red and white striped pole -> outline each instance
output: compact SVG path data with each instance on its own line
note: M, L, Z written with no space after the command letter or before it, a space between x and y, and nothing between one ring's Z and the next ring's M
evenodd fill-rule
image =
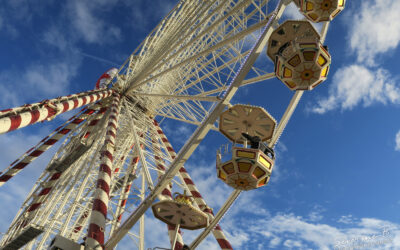
M81 141L84 142L89 138L93 131L96 126L107 110L107 107L103 106L99 111L89 123L86 130L85 134L82 136Z
M129 177L128 180L125 185L120 188L123 189L122 194L120 198L120 202L118 206L116 211L117 219L117 223L115 227L117 228L121 222L122 216L124 212L124 208L126 205L128 197L130 193L130 189L134 179L130 180L129 181ZM131 169L132 173L126 173L126 175L135 174L137 165L139 161L139 152L136 152L136 153L132 159L130 165L131 166L127 169ZM131 151L134 147L134 143L131 147ZM143 145L141 143L140 148L143 148ZM125 158L125 155L122 157ZM114 170L117 171L117 169Z
M50 193L60 178L63 173L55 170L54 170L49 173L49 176L46 181L41 184L42 189L40 191L37 195L35 195L29 206L25 211L22 218L21 217L21 222L17 223L19 228L23 228L29 224L30 222L35 216L39 210L39 209L46 201L49 196ZM67 130L72 130L69 128L64 128ZM77 118L75 119L79 119L81 118Z
M154 135L153 134L152 142L154 157L156 162L156 166L159 171L157 172L158 174L158 178L161 178L162 176L165 172L165 166L164 162L160 156L159 154L161 150ZM172 200L171 188L169 184L162 192L159 196L158 198L161 200ZM184 243L181 232L179 229L178 232L176 242L174 247L173 245L173 250L181 250L183 247ZM167 224L168 229L168 233L171 244L172 245L174 241L175 237L176 226L168 225Z
M33 147L29 150L22 156L11 164L0 177L0 187L8 181L14 176L20 172L29 164L39 157L43 153L53 146L57 142L91 115L99 108L99 104L97 104L92 107L85 109L77 118L76 115L72 117L63 125L54 130L51 134L40 141L37 145Z
M86 140L90 137L91 133L100 120L103 116L107 109L107 107L103 106L92 120L91 120L85 133L83 136L82 140ZM79 218L77 223L71 235L71 236L76 234L79 233L86 221L89 215L90 209L88 208L87 207Z
M212 210L208 206L195 185L190 176L184 167L181 167L179 171L180 176L181 176L193 197L195 201L202 210L210 215L212 219L214 216ZM228 250L233 249L231 245L225 236L220 226L218 224L212 231L212 232L218 243L222 250ZM176 153L156 120L154 120L154 124L156 128L157 132L165 146L172 159L176 159Z
M76 234L79 233L83 226L86 220L89 215L90 210L88 209L90 208L86 208L80 217L79 216L78 222L77 222L75 227L71 234L71 237Z
M58 98L47 100L33 106L26 105L20 108L15 108L15 112L12 111L0 112L0 134L15 130L41 121L50 120L60 114L97 101L106 98L112 94L114 90L108 89L103 89L101 90L95 90Z
M111 108L108 119L108 123L106 131L106 135L103 147L101 153L99 173L93 203L91 215L89 221L88 235L85 244L89 249L103 249L107 214L109 200L110 186L113 169L113 158L115 143L116 133L118 126L118 120L120 105L120 95L114 92Z
M118 217L118 222L120 222L122 217L123 211L124 213L123 209L126 204L127 198L129 194L131 185L133 180L129 183L127 183L123 196L122 195L121 200L119 206L120 207L122 208L122 212L118 213L118 209L117 211ZM79 218L77 223L72 233L73 234L77 234L82 228L85 222L89 215L90 210L87 208L82 214ZM133 158L131 165L132 164L137 164L139 159L138 157ZM135 168L134 166L133 169Z
M49 194L61 176L63 172L52 171L50 174L50 178L45 182L41 185L42 187L41 191L35 196L31 203L31 204L25 212L24 215L23 220L20 225L20 228L22 228L29 224L31 220L35 215L41 206L46 200Z
M124 213L124 209L126 205L130 190L133 180L129 181L128 179L128 181L123 189L123 194L122 194L120 199L119 208L117 211L117 226L115 227L118 227L121 221L123 213ZM134 173L137 165L139 161L139 157L137 156L133 158L131 163L132 167L133 173L127 173L128 175Z

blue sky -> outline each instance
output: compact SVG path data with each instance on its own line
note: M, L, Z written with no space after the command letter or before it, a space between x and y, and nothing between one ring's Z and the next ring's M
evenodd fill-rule
M400 21L398 17L400 2L395 0L354 0L348 2L345 10L331 24L326 41L332 56L332 65L327 81L312 91L305 94L277 146L277 162L269 186L253 191L243 193L221 223L235 249L332 249L336 245L351 247L368 243L370 249L400 249L400 199L397 194L400 187L400 119L397 115L400 101L399 64ZM121 64L177 1L144 1L134 0L52 1L44 0L39 3L26 0L14 0L3 3L0 9L0 109L7 108L58 96L92 89L98 77L107 69ZM215 172L215 151L227 141L223 136L211 131L188 162L186 167L208 203L217 210L221 206L232 190L217 179ZM52 150L44 155L1 189L0 231L4 232L36 179L51 156ZM242 87L232 102L263 106L279 121L293 93L276 79ZM3 135L0 140L0 163L5 167L47 134L71 114L67 114L48 123L39 124ZM181 147L195 126L168 122L164 123L164 130L177 150ZM167 235L162 224L149 215L147 230L160 237L159 243L149 236L146 247L167 246ZM209 237L198 249L218 249L215 240ZM293 5L285 13L285 18L301 18ZM195 234L185 231L184 237L189 243ZM129 244L125 240L119 249L129 249ZM266 70L272 68L272 62L265 61ZM389 241L374 245L380 237Z

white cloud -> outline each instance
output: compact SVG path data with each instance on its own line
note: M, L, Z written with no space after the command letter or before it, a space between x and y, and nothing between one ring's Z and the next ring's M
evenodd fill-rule
M309 108L312 112L322 114L334 109L350 110L360 104L365 107L376 103L389 104L398 104L400 99L400 89L388 71L379 66L378 56L398 47L400 39L400 19L397 18L400 7L400 2L395 0L386 0L385 3L375 0L370 0L361 2L361 6L356 7L346 21L349 25L349 47L357 55L357 64L353 64L343 67L336 71L333 77L333 83L329 90L329 96L319 100L317 104L313 107Z
M350 26L350 47L356 52L358 61L370 65L375 65L375 60L377 55L388 51L394 49L398 46L400 39L400 19L398 18L398 14L400 7L400 1L396 0L387 0L383 1L373 0L362 1L360 10L358 4L353 13L352 21L349 22Z
M396 151L400 151L400 131L398 131L395 138L395 142L396 144L395 149Z
M232 190L229 186L224 184L223 182L216 178L216 172L215 167L210 166L206 166L200 167L201 166L192 167L188 166L187 169L192 178L200 192L200 193L204 195L204 198L210 207L217 208L221 207L224 202L232 191Z
M220 223L228 239L235 249L265 249L266 244L269 248L281 249L285 248L294 249L332 249L339 244L345 244L349 247L364 244L376 244L370 249L376 249L376 245L394 248L400 246L400 229L399 225L386 221L373 218L365 218L357 219L350 215L340 217L337 222L346 223L346 228L341 228L323 223L323 216L324 208L317 205L313 207L306 218L289 213L280 213L273 215L267 210L263 208L263 204L256 197L262 197L264 190L258 189L251 192L243 192ZM196 184L200 191L216 212L225 200L232 190L215 177L215 169L196 166L196 168L189 168ZM200 244L199 249L218 249L215 245L215 241L210 235L205 243ZM185 232L184 236L185 242L190 242L196 234ZM384 229L389 229L387 235L382 237ZM388 240L382 244L382 239Z
M263 242L274 241L273 247L281 250L280 244L290 248L315 249L332 249L336 246L347 247L355 247L362 244L378 245L387 247L390 249L396 248L400 246L396 239L400 236L399 225L386 221L370 218L362 218L359 222L354 224L347 228L339 228L326 224L316 224L308 222L301 217L293 214L278 214L270 218L259 220L251 228L252 237L261 240L258 235L262 235L267 238ZM380 245L382 240L388 241ZM377 249L373 247L370 249Z
M196 128L196 126L182 122L175 121L171 119L166 123L162 123L161 126L164 132L174 146L175 151L177 152L179 151L181 146L185 143Z
M281 242L282 241L281 238L277 237L273 237L269 244L270 248L274 248L278 246Z
M284 17L286 17L288 19L296 20L300 20L304 19L304 16L300 13L299 9L295 4L294 2L291 2L286 8L284 12Z
M376 103L389 104L387 103L396 104L400 103L400 89L392 79L389 72L381 68L374 70L358 65L350 65L336 71L333 77L333 83L330 87L329 92L329 96L318 101L315 107L308 108L313 112L321 114L334 109L339 108L342 110L350 110L361 103L364 106L369 106Z
M291 248L298 248L296 249L303 248L304 248L303 243L302 245L301 241L293 240L285 240L285 242L283 244L285 247L293 249Z
M22 34L20 25L25 26L31 23L33 14L30 7L31 5L26 2L27 1L21 0L15 0L11 1L2 1L0 8L0 29L4 34L8 38L14 39L18 38Z
M28 103L40 101L43 99L50 99L62 95L70 94L69 91L70 85L73 79L77 75L77 71L80 65L80 59L70 57L72 58L63 58L66 60L57 62L49 61L45 63L32 63L24 69L19 71L11 70L0 72L0 89L4 94L4 98L1 99L0 104L3 108L8 108ZM19 88L12 88L9 86L14 86L17 82Z
M72 10L71 12L72 18L71 18L75 28L76 28L77 32L81 34L86 41L92 43L99 43L100 34L102 26L100 21L95 18L86 4L83 2L73 1L71 6Z
M323 214L322 216L320 211L311 211L308 216L309 221L315 222L320 221L323 219Z
M117 39L118 41L121 37L121 32L119 28L109 23L104 22L104 21L101 17L101 13L107 11L111 10L115 5L116 1L105 1L100 0L96 1L85 2L79 1L72 1L68 2L67 11L71 22L75 31L85 42L89 43L102 44Z
M345 224L353 224L355 221L352 215L344 215L346 216L341 216L338 221L339 222Z
M62 30L55 26L51 26L43 35L43 40L47 43L54 46L63 51L64 50L67 48L68 43L64 35L65 33L61 31Z
M76 67L67 63L54 63L56 64L44 65L33 65L28 69L24 75L24 79L28 85L28 88L33 90L37 89L44 92L50 96L65 93L69 86L72 77L76 75Z

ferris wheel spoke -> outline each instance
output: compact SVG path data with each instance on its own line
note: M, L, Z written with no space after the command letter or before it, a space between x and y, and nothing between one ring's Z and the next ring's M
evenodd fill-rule
M206 29L196 36L200 38L209 34L213 30L223 23L226 24L225 21L236 13L247 7L251 2L252 1L241 1L240 3L235 5L235 7L230 10L225 10L227 13L222 16L216 21ZM194 44L196 42L201 41L201 39L196 40L192 39L189 43L186 44L182 47L173 55L164 61L168 61L180 55L181 52L188 48L195 47ZM220 4L215 10L215 12L216 12L220 11L222 7L226 7L225 6L224 4ZM215 15L214 12L211 12L210 16L203 21L208 21L211 17ZM194 32L196 30L202 27L198 27L203 23L202 21L198 26L193 29ZM238 28L237 27L233 25L232 27L234 31Z
M219 5L207 16L192 28L190 32L186 34L186 36L182 38L179 42L179 44L184 44L184 46L179 48L179 50L175 52L173 56L181 55L179 54L190 46L196 41L194 40L189 40L190 42L186 44L185 43L185 40L191 36L196 36L200 37L205 34L207 30L204 31L200 34L194 34L200 29L202 29L202 26L207 22L209 22L212 17L216 16L216 14L214 14L222 9L220 8L226 7L224 6L229 4L228 0L224 3ZM218 21L208 28L208 31L214 28L216 28L214 27L220 23L220 21L218 23ZM214 0L214 1L210 3L207 7L208 7L212 5L217 1ZM228 12L227 15L228 16L232 14L231 12ZM166 52L170 52L173 50L171 49ZM172 58L170 57L171 58L167 58L167 61Z
M302 96L304 92L304 91L299 90L301 91L296 91L291 100L276 129L269 143L269 147L274 147L279 138L283 132L286 126Z
M320 33L321 35L321 43L325 43L323 42L325 41L329 26L330 22L331 21L328 21L324 22L324 23L322 27L322 29Z
M216 74L217 74L218 78L220 79L221 77L220 75L222 71L238 61L239 59L243 58L248 54L249 50L248 50L244 52L226 62L222 59L221 60L221 65L212 67L212 70L208 72L200 77L184 86L176 91L175 94L178 94L198 84ZM220 84L216 84L215 87L217 88L226 84L227 83L224 83L220 80ZM192 75L190 75L187 77L189 80ZM199 69L200 71L201 69L202 65ZM210 82L214 84L214 81ZM206 67L205 65L202 67Z
M198 57L205 56L213 52L214 51L241 39L242 39L248 35L264 26L268 21L269 20L264 20L259 23L255 24L251 26L245 30L238 33L229 38L227 38L211 47L198 53L193 55L193 56L188 58L157 74L142 82L135 84L134 84L128 89L128 93L151 81L160 77L186 64L188 64L195 61Z
M128 232L128 234L129 238L133 241L137 248L138 249L140 249L138 240L140 237L130 232Z
M115 229L116 228L120 225L122 216L125 211L125 207L129 196L131 192L131 188L133 181L137 178L135 175L136 169L139 161L139 157L138 152L135 152L127 169L127 173L123 178L123 179L120 190L120 200L117 206L116 211L117 218L112 226L110 230L110 235L112 235Z
M170 109L173 109L173 105L176 104L182 103L179 99L178 100L174 100L174 102L168 101L167 102L164 106L167 106L167 103ZM217 89L217 91L214 91L212 90L204 93L206 94L210 94L219 93L224 90L226 89L226 87L222 87L222 88ZM249 84L253 82L251 81L259 81L265 79L269 77L269 75L266 76L268 77L261 77L263 76L245 82L245 84ZM201 109L207 113L203 106L199 103L198 105L200 109ZM181 92L187 88L191 87L193 85L191 84L189 85L183 89L180 90L180 93ZM202 120L205 115L200 115L200 118L196 120ZM201 94L193 95L191 96L196 96L204 95L202 92ZM182 119L182 116L176 118L181 119ZM195 106L191 105L189 107L191 108ZM189 108L185 106L184 109L188 109ZM190 112L192 111L188 110L189 113L192 113ZM169 117L172 117L172 115L169 115ZM195 86L197 85L193 84ZM216 97L211 97L214 98ZM165 115L167 114L162 114Z
M229 37L229 33L220 35L224 38L224 40L217 42L208 43L214 46L206 45L211 48L209 48L202 51L193 51L193 56L188 58L185 56L187 58L172 67L168 66L170 67L166 71L159 73L151 78L140 84L147 83L155 78L160 76L173 70L185 64L186 65L190 64L191 61L195 60L199 57L206 56L212 52L227 45L228 46L234 42L239 40L250 34L264 25L267 22L263 20L263 21L235 34L233 34L236 30L236 26L231 27L233 30L229 32L232 33L231 37ZM211 31L207 29L204 33L204 35ZM196 41L200 41L200 39L195 40L191 39L192 42ZM194 45L189 43L187 46ZM225 18L229 18L228 14ZM219 20L224 22L224 19ZM213 37L214 39L217 37ZM130 85L129 83L128 81L128 85ZM134 80L137 81L137 79ZM215 27L210 27L213 28ZM180 53L175 53L178 54Z
M275 73L268 73L261 75L243 80L241 84L241 86L243 86L263 81L270 79L275 78ZM195 95L191 95L195 98L200 97L205 97L210 96L215 97L212 95L218 94L227 89L228 86L222 86L215 89L206 91L203 92ZM170 100L164 104L160 107L161 109L164 107L178 104L183 101L178 99L176 100Z
M201 101L214 102L218 100L218 98L214 96L200 96L182 95L169 95L155 94L149 93L135 92L135 95L140 96L158 97L168 99L190 100L197 100Z
M199 126L203 123L202 122L190 120L183 118L178 117L173 115L161 113L158 113L155 115L159 116L175 120L182 122L183 122L194 125ZM213 129L211 130L218 131L218 127L217 129L215 126L210 128Z
M159 37L158 43L163 44L163 49L159 46L154 46L151 48L157 48L156 50L152 49L153 50L147 49L147 51L151 51L152 54L146 53L146 57L141 57L148 59L145 63L142 59L141 63L141 67L139 69L140 74L139 77L147 74L154 66L155 62L160 60L165 57L163 56L166 52L164 47L173 47L172 43L177 41L176 37L179 37L178 33L181 34L187 30L190 24L190 20L191 21L196 18L190 18L190 15L196 13L195 9L196 5L184 5L175 19L171 19L168 21L173 22L166 25L170 29L174 28L174 30L163 30L163 34L166 34L166 37ZM179 16L185 16L186 14L186 19L179 22L176 22L179 20ZM184 9L190 7L188 8L192 7L192 10ZM200 8L203 7L204 11L207 9L200 5ZM174 25L176 23L179 25Z
M137 125L133 124L132 125L133 135L134 139L134 143L136 150L139 154L140 159L144 159L141 162L142 167L148 187L152 189L153 189L153 182L150 175L147 164L146 159L142 150L140 146L140 144L135 126Z
M266 80L271 79L276 77L275 74L276 73L268 73L266 74L265 74L255 77L247 79L242 82L241 86L243 86L255 83Z
M185 186L181 180L172 179L171 183L174 183L175 184L183 190L185 189ZM161 175L165 172L163 171L153 167L151 167L148 169L155 171L159 174Z

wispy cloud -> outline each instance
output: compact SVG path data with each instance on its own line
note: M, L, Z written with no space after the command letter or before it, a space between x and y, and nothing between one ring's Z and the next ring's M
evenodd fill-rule
M96 60L100 62L106 63L112 66L117 67L119 68L121 65L115 62L111 61L107 59L101 58L97 56L92 55L87 53L77 51L76 53L80 54L86 57Z
M355 221L354 217L352 216L354 215L349 214L351 215L345 215L340 217L338 221L339 223L348 224L353 224Z
M390 222L372 218L363 218L355 223L350 225L346 228L338 228L334 226L326 224L308 222L302 217L291 214L278 214L270 218L260 220L250 228L251 232L258 236L251 235L261 240L260 235L265 236L264 243L270 242L270 248L282 249L281 245L291 248L300 248L304 249L308 248L329 249L336 247L355 247L363 244L365 245L370 244L371 247L362 247L369 249L377 249L371 246L375 243L379 245L379 240L387 240L379 247L387 247L389 250L400 246L396 240L400 236L399 225Z
M33 63L26 67L22 72L13 70L7 70L0 73L0 87L6 97L0 101L0 105L3 107L12 107L26 103L39 101L45 98L54 98L60 95L64 95L68 93L72 79L76 76L78 68L80 64L80 60L76 58L69 58L62 62L57 62L49 61L45 63ZM12 88L16 82L20 88Z
M355 51L357 55L357 62L369 65L376 65L376 56L394 49L399 45L400 39L400 20L398 17L398 12L400 8L400 2L396 0L387 0L383 2L377 0L361 1L361 10L357 6L357 11L353 13L353 17L350 23L352 24L350 28L350 45L353 51Z
M41 92L44 92L46 95L51 96L64 93L68 90L72 77L76 75L77 71L76 66L67 62L61 62L48 65L32 65L26 72L23 77L27 84L30 89L37 89Z
M299 9L295 4L294 2L291 2L286 8L284 12L284 17L288 19L297 20L305 19L304 18L304 16L300 13Z
M67 49L70 45L68 40L67 40L65 36L65 32L62 32L60 28L54 25L51 25L43 34L43 41L49 44L50 45L57 47L59 50L63 51Z
M111 23L107 23L100 17L102 12L109 10L111 10L117 1L93 1L89 2L75 1L69 1L67 6L67 10L69 18L76 32L85 42L90 43L100 44L109 42L115 39L121 39L121 33L120 29Z
M356 54L356 60L348 65L344 65L336 71L333 77L333 83L329 89L329 95L324 98L320 98L316 105L307 109L317 114L323 114L333 109L350 110L359 105L368 106L379 103L384 104L398 104L400 100L400 88L394 79L395 79L387 70L379 66L378 56L397 48L400 41L400 20L396 17L400 6L400 2L393 0L388 0L383 5L380 1L374 0L363 1L360 8L353 9L353 13L347 16L347 21L349 30L348 35L348 48Z
M325 210L322 206L316 205L315 205L312 210L308 215L308 217L307 219L312 222L316 222L320 221L324 218L323 213Z
M350 247L362 244L381 244L382 247L395 248L400 246L400 232L400 226L392 222L373 218L357 218L352 215L344 215L334 221L341 223L341 227L328 223L324 216L327 212L325 208L316 204L305 217L290 213L272 213L265 208L260 198L266 190L262 188L250 192L243 192L222 220L221 225L228 238L235 249L304 249L331 249L340 245ZM217 212L220 207L233 190L215 177L215 170L214 166L204 167L188 167L197 186L204 197ZM213 249L214 239L208 236L207 243L199 245L199 249ZM185 232L184 237L188 243L198 234ZM388 241L384 243L377 241L381 238Z
M360 104L364 106L369 106L376 103L389 104L396 104L400 103L400 89L394 81L390 73L386 70L381 68L377 69L372 69L359 65L354 64L340 69L336 71L333 77L333 83L329 91L329 96L321 99L317 103L314 107L309 107L309 110L315 113L322 114L326 113L328 111L339 108L342 110L350 110Z
M395 149L396 151L400 151L400 131L398 131L395 137L395 144L396 142Z

